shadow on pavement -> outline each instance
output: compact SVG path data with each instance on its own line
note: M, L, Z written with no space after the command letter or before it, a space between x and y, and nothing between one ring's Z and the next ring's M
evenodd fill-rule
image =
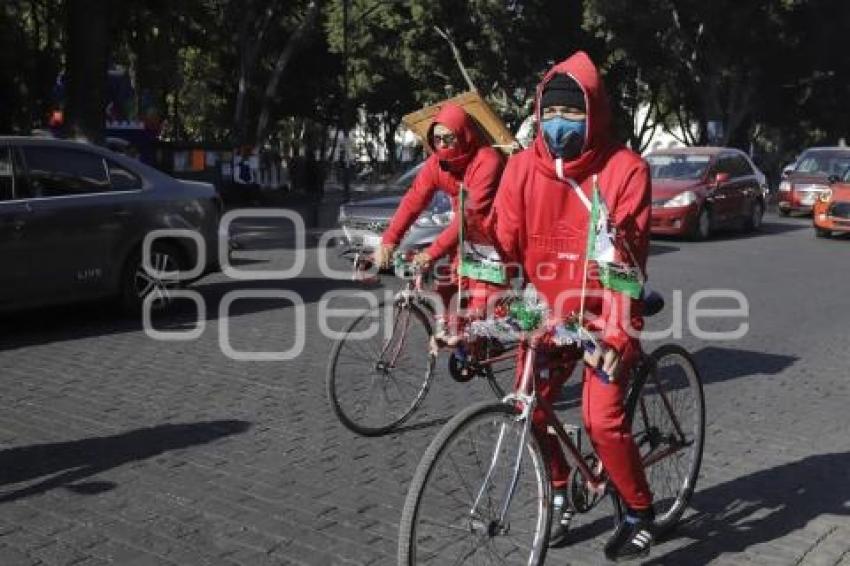
M742 239L749 239L803 230L812 230L811 220L805 223L789 221L777 222L768 220L763 222L760 230L753 232L744 232L732 230L719 231L708 241L720 241Z
M654 248L657 242L681 242L687 245L697 245L720 241L748 239L780 234L802 230L812 230L811 220L805 222L795 219L778 221L765 219L760 229L754 232L744 232L740 230L732 229L719 229L705 242L694 241L687 238L680 238L671 236L657 235L652 235L652 243L651 256L654 252Z
M704 385L746 377L758 374L771 375L777 375L798 361L798 357L793 356L711 346L702 349L692 354ZM579 372L574 370L561 392L559 401L553 405L557 411L565 411L579 406L581 402L582 386L582 377ZM652 350L646 349L647 354Z
M250 428L251 423L239 420L214 421L182 424L167 424L135 430L112 436L13 448L0 451L0 485L7 485L34 480L41 480L34 484L0 495L0 503L13 501L45 492L60 487L64 487L79 494L95 494L113 489L117 485L108 481L77 483L81 480L134 461L144 460L172 450L208 443L227 436L243 433Z
M761 471L697 492L691 504L698 514L679 525L671 537L684 536L695 540L685 546L660 556L656 555L648 564L705 564L724 554L742 552L751 546L776 540L805 527L812 519L829 514L844 517L845 523L850 513L850 485L847 481L847 471L850 467L850 453L834 453L807 457L802 460ZM789 564L794 558L789 556Z
M130 332L137 332L142 329L141 318L125 316L113 302L105 301L40 308L0 315L0 352L27 346ZM295 292L306 305L317 302L329 291L365 288L353 281L320 278L302 277L283 281L240 281L230 280L192 285L188 288L199 292L203 298L206 308L206 319L210 321L219 320L219 308L225 296L231 291L282 290ZM169 310L153 317L154 328L161 331L178 331L194 327L198 310L190 300L181 299L175 302ZM286 299L264 298L245 298L234 301L228 310L231 317L275 310L291 308L292 303ZM381 291L383 287L371 287L372 290Z
M775 375L780 373L798 361L798 357L794 356L711 346L701 349L693 354L704 384L716 383L758 374Z
M654 241L650 243L649 256L665 255L663 254L678 252L681 248L674 246L661 244Z

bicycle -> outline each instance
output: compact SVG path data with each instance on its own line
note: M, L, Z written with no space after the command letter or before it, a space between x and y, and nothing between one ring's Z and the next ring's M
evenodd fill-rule
M611 503L615 525L622 517L624 507L594 452L581 452L573 429L566 429L550 404L536 394L539 358L559 335L549 353L571 347L577 355L597 347L582 328L559 325L538 330L523 329L509 319L503 320L489 319L469 331L487 334L514 331L520 343L518 357L524 361L523 372L514 391L501 402L477 403L458 414L441 429L422 457L408 491L401 518L398 555L399 565L480 563L516 564L541 565L546 556L552 513L549 468L531 426L531 415L536 406L543 410L550 432L556 434L572 467L567 488L570 505L577 514L588 513L605 501ZM701 464L705 424L705 406L700 376L690 355L682 347L670 344L643 355L634 368L625 406L651 489L655 496L656 536L671 528L682 515L693 492Z
M424 399L432 383L437 356L433 341L435 309L425 290L432 277L430 270L424 271L411 263L411 254L395 253L393 262L395 275L406 281L403 288L394 297L390 306L379 304L376 309L368 310L353 320L344 331L344 337L334 343L326 372L326 390L332 409L342 424L351 431L364 436L382 435L398 428L412 416ZM452 349L448 361L449 374L457 381L464 382L477 378L486 380L496 397L501 399L510 389L509 384L502 383L503 375L494 364L500 361L512 361L513 353L507 353L511 345L492 340L477 340ZM368 261L362 259L363 250L355 249L348 252L354 254L354 278L363 280L362 274L368 267ZM375 329L376 322L378 331L369 336L367 328Z

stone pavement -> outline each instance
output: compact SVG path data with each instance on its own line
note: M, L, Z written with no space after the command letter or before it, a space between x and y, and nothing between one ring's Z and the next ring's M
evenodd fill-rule
M267 565L394 565L398 522L407 486L422 452L445 419L470 402L491 397L484 384L457 385L441 370L423 408L406 429L382 438L360 438L347 431L334 418L325 400L324 371L330 344L316 325L320 299L329 291L351 292L353 283L323 279L312 256L301 278L280 282L236 282L217 274L194 285L207 301L206 329L197 341L165 342L149 339L137 323L117 317L108 305L84 305L5 315L0 324L0 565ZM850 358L846 320L849 240L816 241L807 220L768 217L763 234L750 237L724 236L707 243L653 241L652 284L669 298L679 288L686 300L702 287L740 289L750 301L750 331L736 342L701 342L686 330L682 343L694 352L704 376L708 411L706 447L698 490L680 528L655 547L648 564L680 565L703 564L850 565L850 419L847 371ZM229 290L270 288L298 291L306 305L306 346L303 354L288 362L252 362L229 360L220 349L221 324L228 323L231 343L238 350L283 350L295 342L296 309L275 298L236 301L228 319L218 309ZM546 564L601 564L601 535L550 553ZM294 251L282 243L279 248L237 254L240 264L260 269L290 261ZM193 321L191 309L182 309L156 323L163 329L185 330ZM718 319L704 325L716 330L738 324ZM651 324L660 329L669 321L670 309Z

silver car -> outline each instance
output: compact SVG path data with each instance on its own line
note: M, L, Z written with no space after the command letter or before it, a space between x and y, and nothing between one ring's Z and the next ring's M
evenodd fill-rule
M394 195L349 202L340 207L338 222L345 234L345 247L372 250L380 244L383 233L387 228L402 199L402 195ZM422 249L430 245L452 220L454 216L452 209L450 197L442 191L438 191L426 209L415 222L399 244L399 250ZM400 176L388 186L387 190L394 192L402 192L408 189L424 164L419 164Z

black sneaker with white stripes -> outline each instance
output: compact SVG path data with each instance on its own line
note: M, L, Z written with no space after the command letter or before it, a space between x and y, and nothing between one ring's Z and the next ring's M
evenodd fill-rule
M618 561L629 560L648 556L653 540L653 527L654 513L651 508L643 511L628 510L623 520L606 544L604 549L605 555L609 560Z
M553 501L553 506L552 525L550 530L549 547L558 547L566 545L568 541L569 528L574 512L569 503L566 496L566 492L558 490L554 492Z

